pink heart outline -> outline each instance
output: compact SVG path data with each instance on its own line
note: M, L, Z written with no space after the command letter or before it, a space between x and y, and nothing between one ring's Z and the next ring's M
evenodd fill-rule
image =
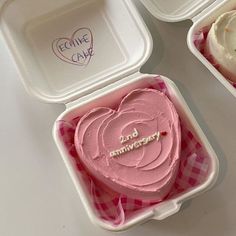
M86 63L76 63L72 61L61 52L60 51L58 47L58 45L61 40L65 40L70 42L73 41L74 38L77 33L83 30L87 30L89 33L89 37L90 35L91 42L88 48L93 50L94 46L94 40L92 32L89 28L83 27L78 29L72 34L71 38L63 37L55 39L52 43L52 50L56 57L58 57L61 61L74 65L86 67L90 62L92 57L92 55L88 57L88 59Z

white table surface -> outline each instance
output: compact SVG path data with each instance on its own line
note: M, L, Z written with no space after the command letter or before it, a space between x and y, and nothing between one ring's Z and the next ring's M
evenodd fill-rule
M43 104L32 98L25 92L11 58L1 38L0 39L0 108L1 112L0 139L0 236L66 236L93 235L97 236L114 234L107 232L92 225L88 218L60 156L52 138L51 131L54 121L63 110L64 106ZM186 36L192 22L184 22L175 24L160 22L151 16L139 3L139 9L151 31L154 41L154 50L150 59L143 68L143 72L163 74L174 80L210 141L219 157L220 163L220 175L216 186L210 191L186 203L179 213L161 222L153 221L136 227L120 235L139 236L147 235L176 236L202 236L206 235L213 236L236 236L236 230L236 133L235 123L236 119L235 99L190 52L186 45Z

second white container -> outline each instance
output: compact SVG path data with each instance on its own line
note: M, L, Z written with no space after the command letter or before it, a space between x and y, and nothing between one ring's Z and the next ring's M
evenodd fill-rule
M155 17L163 21L172 22L177 22L185 20L192 20L193 24L189 31L187 40L189 48L194 55L202 62L225 87L235 98L236 96L236 89L201 53L196 47L194 43L195 39L195 35L200 31L206 27L210 27L213 22L222 14L226 12L231 10L236 9L236 0L183 0L173 1L151 0L140 0L144 5Z

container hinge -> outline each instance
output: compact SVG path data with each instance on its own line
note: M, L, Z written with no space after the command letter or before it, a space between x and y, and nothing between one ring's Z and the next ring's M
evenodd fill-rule
M211 11L211 10L217 6L221 7L219 6L224 5L227 0L217 0L215 1L199 13L192 18L192 21L195 22L203 16L207 15L207 13Z
M69 102L65 104L67 109L74 107L78 105L83 105L84 103L88 103L89 101L94 100L95 97L99 97L99 94L101 94L105 93L105 91L114 91L118 88L120 88L131 82L142 75L139 71L137 72L132 74L117 81L112 84L107 85L104 87L98 89L90 93L75 100Z

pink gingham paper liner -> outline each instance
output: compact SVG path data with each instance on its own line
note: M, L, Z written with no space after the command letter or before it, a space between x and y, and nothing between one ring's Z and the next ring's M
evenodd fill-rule
M96 211L99 218L115 226L122 225L130 218L140 213L141 211L156 205L161 202L153 201L144 201L140 199L132 199L124 195L115 192L111 190L106 191L102 183L100 183L87 173L84 167L81 163L76 151L74 143L74 135L77 124L80 118L78 117L69 122L61 120L57 124L59 135L67 150L69 155L73 160L81 177L85 183L91 199L91 201ZM210 166L210 159L204 152L202 146L183 122L181 120L182 138L181 159L180 166L177 178L172 190L164 201L182 193L203 183L207 179ZM155 81L149 88L156 89L163 92L168 96L168 91L164 82L158 76Z
M211 54L207 53L206 49L205 51L207 37L210 30L210 27L209 26L202 28L202 29L194 34L194 36L193 41L194 39L194 44L196 47L207 60L221 73L221 66L217 63L216 62ZM236 83L234 82L232 82L231 78L223 74L224 77L229 81L232 86L236 89Z

